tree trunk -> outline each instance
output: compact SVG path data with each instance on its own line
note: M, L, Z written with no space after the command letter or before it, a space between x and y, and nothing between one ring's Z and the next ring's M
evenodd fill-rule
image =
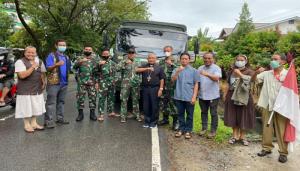
M16 11L19 18L22 24L28 33L29 33L33 40L36 48L37 50L38 56L40 53L40 49L41 51L40 47L41 49L40 43L37 37L30 27L29 26L25 21L22 15L22 12L20 8L20 4L19 0L14 0L15 5L16 7Z

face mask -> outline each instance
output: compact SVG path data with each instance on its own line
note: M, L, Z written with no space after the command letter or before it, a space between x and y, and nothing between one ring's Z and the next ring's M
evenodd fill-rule
M64 46L58 46L57 48L59 52L65 52L66 51L66 47Z
M236 67L241 68L245 67L246 63L246 61L236 61L235 64Z
M270 65L272 69L276 69L280 67L280 63L278 61L274 60L273 59L270 63Z
M102 56L103 59L107 60L109 57L110 56Z
M168 57L172 55L172 53L170 52L165 52L166 57Z
M85 51L82 53L86 56L90 56L92 53L93 52Z
M4 56L0 56L0 60L3 60L4 58Z

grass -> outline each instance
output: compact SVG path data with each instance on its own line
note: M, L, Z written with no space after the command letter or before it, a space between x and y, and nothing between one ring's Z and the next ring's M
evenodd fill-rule
M223 120L220 119L220 117L219 115L219 120L217 133L215 138L214 141L218 143L222 143L228 140L232 134L232 130L230 127L226 127L224 124ZM201 116L201 110L199 104L198 100L195 106L194 114L193 127L193 132L195 133L199 133L202 127ZM210 128L211 118L209 112L208 116L209 114L208 124L208 128ZM172 120L172 117L170 117L170 120ZM169 122L172 123L172 122L173 121Z

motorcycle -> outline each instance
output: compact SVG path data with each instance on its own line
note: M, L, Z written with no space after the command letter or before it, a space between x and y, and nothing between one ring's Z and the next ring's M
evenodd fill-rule
M3 107L10 106L14 108L16 105L16 98L17 86L14 84L11 88L9 92L5 98L4 101L5 101L5 105L4 106L0 106L0 108ZM0 91L0 97L2 97L2 91Z

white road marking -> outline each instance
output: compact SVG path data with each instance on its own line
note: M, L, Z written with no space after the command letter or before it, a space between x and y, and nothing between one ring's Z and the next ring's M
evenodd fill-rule
M12 114L5 117L1 118L0 117L0 121L5 121L7 119L11 118L15 116L15 114Z
M161 171L161 164L160 153L159 138L158 133L158 129L157 127L152 129L151 128L152 142L152 171Z

